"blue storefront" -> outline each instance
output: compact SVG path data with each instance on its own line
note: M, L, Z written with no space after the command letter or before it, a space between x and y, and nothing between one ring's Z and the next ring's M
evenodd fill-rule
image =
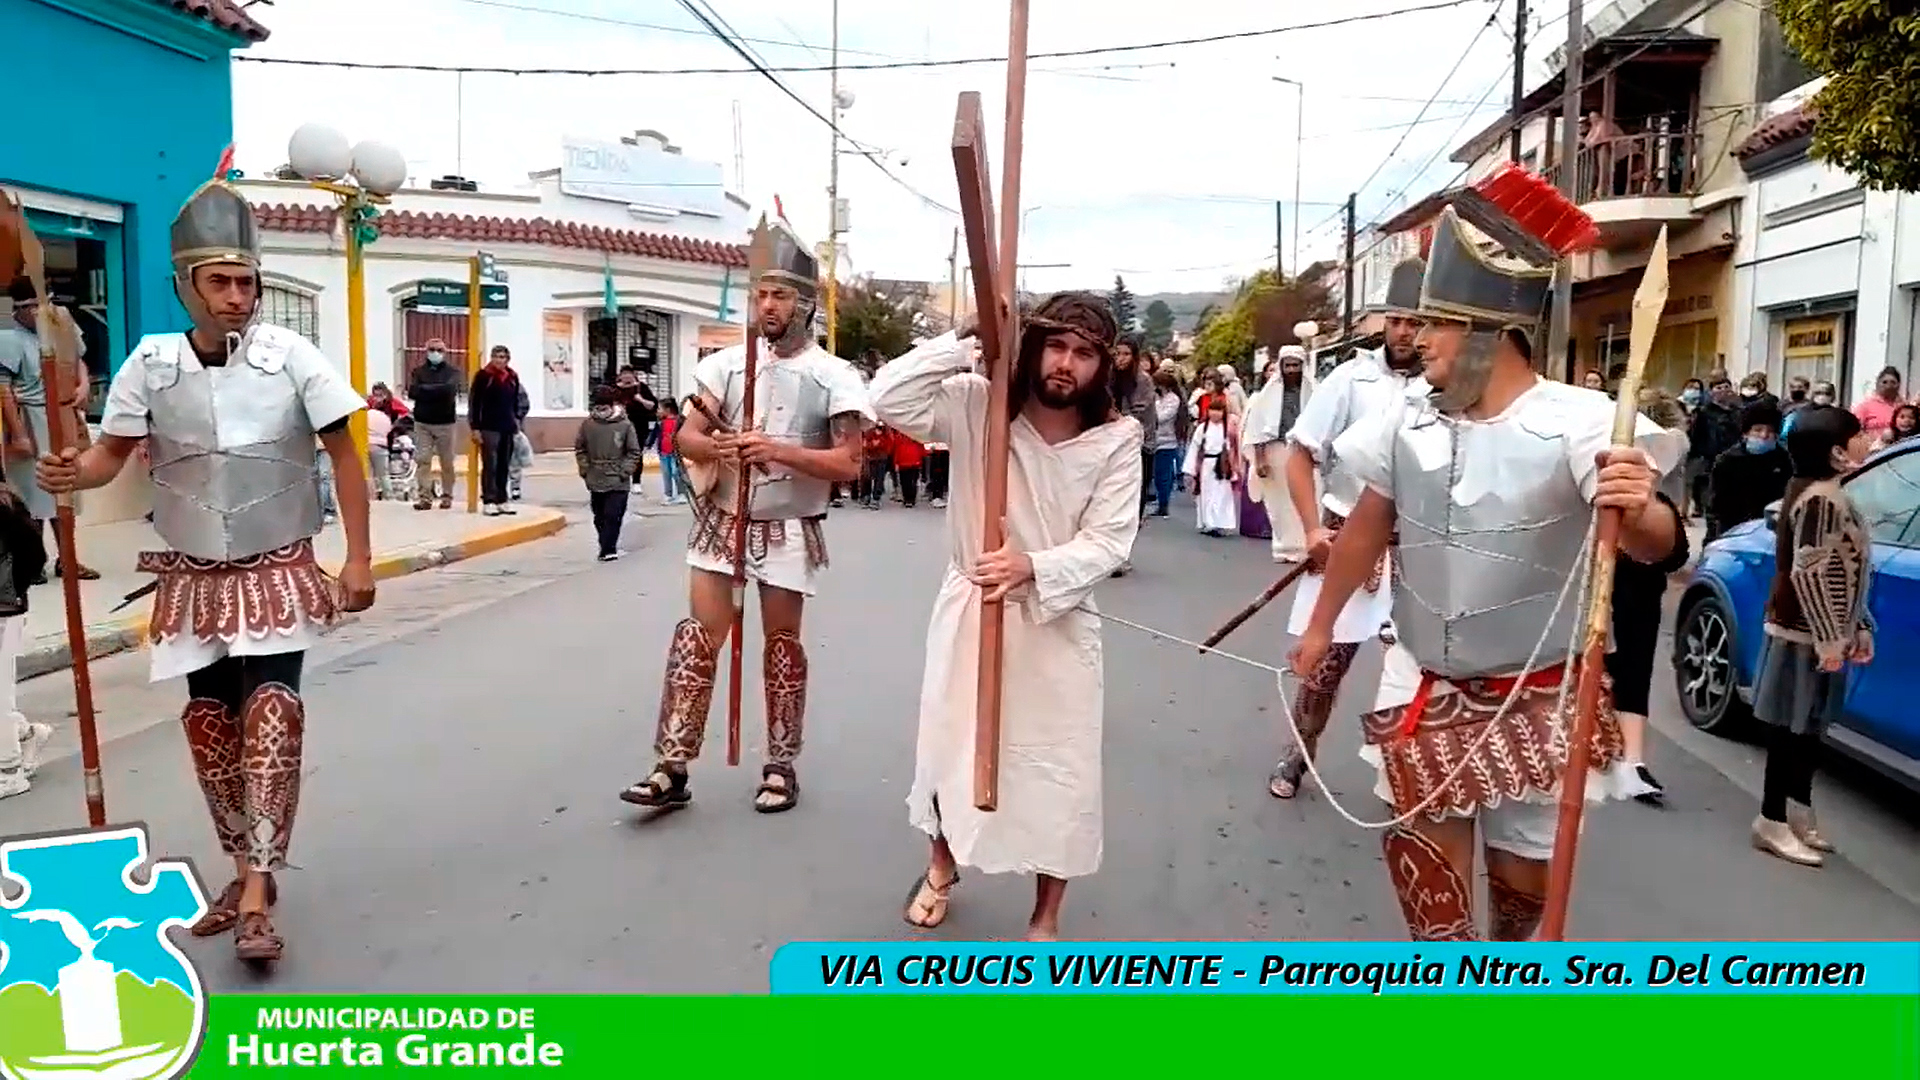
M0 40L5 42L7 84L15 89L10 121L0 131L0 183L26 206L30 222L46 245L51 292L74 311L86 337L87 359L96 381L106 380L141 334L179 330L183 315L172 292L168 234L172 219L187 195L212 176L232 136L231 51L265 39L266 31L240 9L240 0L0 0Z

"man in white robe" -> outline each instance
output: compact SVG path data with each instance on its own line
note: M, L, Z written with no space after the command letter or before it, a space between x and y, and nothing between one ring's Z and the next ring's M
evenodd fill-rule
M1295 637L1304 631L1320 594L1325 560L1335 534L1361 495L1362 483L1332 450L1338 437L1362 420L1392 406L1409 394L1425 394L1416 339L1423 322L1417 310L1425 262L1415 257L1394 267L1383 303L1374 309L1384 316L1384 340L1380 350L1359 352L1330 373L1288 434L1289 446L1284 476L1295 519L1305 532L1307 555L1316 568L1294 587L1294 602L1288 630ZM1269 793L1286 800L1296 795L1320 737L1330 719L1340 687L1362 644L1375 637L1390 638L1392 594L1391 560L1385 559L1343 608L1334 631L1335 642L1315 670L1301 678L1291 714L1299 736L1270 775Z
M1262 365L1262 385L1250 401L1243 426L1242 453L1247 465L1246 489L1250 501L1268 506L1274 562L1299 562L1306 558L1306 531L1288 501L1285 483L1286 438L1312 395L1314 382L1307 370L1305 350L1297 345L1282 346L1276 358Z
M1055 939L1067 880L1095 872L1102 857L1103 670L1100 627L1090 593L1127 559L1138 528L1142 433L1137 422L1115 412L1110 390L1115 320L1098 294L1072 293L1052 297L1027 318L1012 379L1005 546L994 552L980 551L989 381L974 372L972 343L951 333L930 341L883 368L870 387L879 421L917 440L945 441L951 448L949 533L952 553L929 622L913 785L907 800L911 823L930 837L930 860L908 896L905 919L926 929L944 923L960 868L1036 875L1036 896L1027 932L1030 940ZM982 812L974 807L973 775L979 623L983 596L1006 597L998 811Z

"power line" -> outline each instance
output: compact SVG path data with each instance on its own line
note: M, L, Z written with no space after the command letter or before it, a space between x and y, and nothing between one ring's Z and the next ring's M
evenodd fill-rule
M834 119L822 113L778 78L750 49L730 37L731 28L723 30L714 20L720 19L716 14L711 18L690 0L678 0L682 7L708 28L711 34L744 59L788 97L839 135L839 128ZM958 216L958 211L926 195L887 168L875 155L862 153L858 155L866 160L896 184L913 195L923 203L951 215Z
M813 73L833 72L834 65L771 66L763 64L746 68L645 68L601 69L442 65L411 63L375 63L271 57L242 53L233 55L234 61L300 67L325 67L338 69L544 76L642 76ZM1451 9L1482 0L1436 0L1428 3L1380 12L1347 16L1280 27L1126 45L1060 51L1031 53L1029 60L1085 57L1254 39L1294 32L1377 21L1405 15ZM1004 63L1006 56L977 57L838 65L840 71L929 69ZM753 63L738 47L734 50Z

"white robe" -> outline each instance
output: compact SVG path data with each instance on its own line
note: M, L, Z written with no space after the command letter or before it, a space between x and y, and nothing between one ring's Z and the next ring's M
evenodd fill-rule
M1100 624L1096 616L1076 610L1129 556L1139 523L1141 429L1128 417L1049 446L1023 417L1011 424L1006 516L1011 542L1031 558L1035 579L1011 595L1005 609L999 809L991 814L975 810L972 778L981 590L959 573L981 555L988 382L972 371L971 351L947 333L882 367L870 385L872 405L880 421L918 441L950 444L949 535L951 556L928 625L913 786L907 800L911 825L948 841L959 864L988 873L1027 873L1069 878L1093 874L1102 859L1102 742L1104 691Z
M1194 431L1189 443L1183 470L1184 475L1199 478L1199 491L1196 499L1197 527L1200 531L1218 530L1230 532L1238 529L1238 498L1231 477L1223 479L1216 475L1215 458L1227 458L1231 474L1231 459L1230 434L1226 426L1206 423Z
M1249 400L1242 436L1242 457L1248 463L1246 485L1249 500L1265 506L1270 524L1272 554L1275 561L1299 561L1306 556L1306 533L1291 501L1287 488L1285 465L1289 450L1288 433L1280 427L1285 388L1276 376ZM1313 391L1313 380L1309 374L1299 388L1299 411L1304 411ZM1263 479L1258 472L1263 465L1271 475ZM1315 499L1318 503L1318 482L1316 474Z

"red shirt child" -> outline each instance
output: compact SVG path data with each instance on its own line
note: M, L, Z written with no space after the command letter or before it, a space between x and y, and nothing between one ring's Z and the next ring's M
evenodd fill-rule
M674 440L679 422L679 416L670 413L662 415L660 421L658 448L660 455L671 455L675 453Z
M894 433L886 426L876 426L863 433L864 456L869 462L889 459L892 453Z

